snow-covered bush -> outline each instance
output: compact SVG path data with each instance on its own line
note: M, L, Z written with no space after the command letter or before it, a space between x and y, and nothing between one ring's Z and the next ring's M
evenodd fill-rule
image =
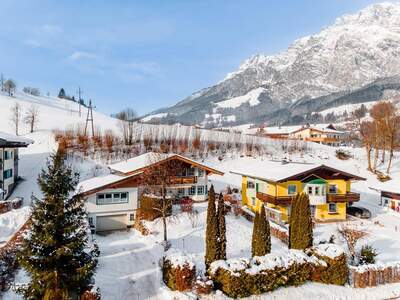
M203 277L205 278L199 276L196 280L193 288L196 293L200 295L205 295L210 294L213 290L214 287L213 282L210 278L206 277Z
M375 259L378 254L374 248L370 245L363 245L360 251L358 260L361 265L366 264L373 264L375 263Z
M0 250L0 291L4 291L8 289L14 277L14 273L15 271L18 267L18 263L16 257L16 249L14 249L10 247L7 247Z
M348 273L347 258L342 248L334 244L321 244L312 248L309 253L313 255L327 264L323 266L315 266L312 271L311 280L328 284L344 285L348 279Z
M229 296L235 298L264 293L275 289L282 286L297 286L302 284L308 280L313 280L324 283L344 285L347 282L348 272L344 251L339 246L331 244L324 244L309 249L305 252L300 250L291 249L283 253L278 254L274 253L250 259L238 259L220 260L212 263L210 267L210 274L211 278L214 282L216 288L220 289Z
M163 259L162 272L163 270L163 280L166 285L172 290L184 291L192 289L196 275L196 268L191 257L178 250L174 249L170 249L166 254Z

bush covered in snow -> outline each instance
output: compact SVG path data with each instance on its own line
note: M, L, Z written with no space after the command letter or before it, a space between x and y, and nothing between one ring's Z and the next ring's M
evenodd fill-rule
M315 256L319 259L324 261L327 264L323 267L319 266L315 266L312 275L312 281L321 282L326 284L330 284L343 285L347 282L349 272L347 262L347 258L342 248L336 245L332 244L321 244L314 247L310 250L311 254Z
M234 298L241 297L246 297L251 295L264 293L275 289L282 286L297 286L302 284L308 280L314 280L326 283L339 284L343 285L347 280L347 271L346 258L344 252L338 246L330 244L325 244L308 250L307 253L300 250L291 249L284 253L274 254L269 254L259 257L255 257L251 259L230 259L225 261L221 260L212 263L210 267L210 274L215 286L229 296Z
M196 275L196 268L191 258L183 253L179 251L174 249L170 249L166 254L163 259L163 264L162 268L163 274L163 280L166 285L172 290L184 291L192 289Z

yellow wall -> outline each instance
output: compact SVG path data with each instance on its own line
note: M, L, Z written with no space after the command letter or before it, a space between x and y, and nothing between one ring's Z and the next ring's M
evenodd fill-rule
M328 204L318 205L316 208L315 214L315 218L321 220L345 220L346 218L346 203L337 203L337 213L329 213L329 208Z

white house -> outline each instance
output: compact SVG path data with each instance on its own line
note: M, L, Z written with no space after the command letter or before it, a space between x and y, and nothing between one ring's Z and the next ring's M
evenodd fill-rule
M153 168L162 166L162 163L171 160L176 160L180 162L183 167L179 169L178 174L173 175L173 184L167 188L168 196L176 198L188 197L196 201L203 201L207 199L208 191L208 175L213 174L224 175L219 171L177 154L157 154L150 152L131 159L118 163L109 166L111 174L86 180L82 182L78 185L78 193L83 195L86 199L86 207L88 214L90 224L98 231L121 229L134 224L136 209L139 208L139 199L145 188L145 183L143 179L144 172Z
M372 189L380 192L380 205L382 205L391 209L397 212L400 212L400 180L398 179L394 179L392 180L378 184L375 186L369 187Z
M17 183L18 179L18 168L19 160L18 149L22 147L26 147L33 142L32 140L1 132L0 133L0 200L4 200L8 198L12 192Z

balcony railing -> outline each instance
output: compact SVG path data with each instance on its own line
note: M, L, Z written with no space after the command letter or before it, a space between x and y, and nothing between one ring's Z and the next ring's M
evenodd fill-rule
M183 176L181 177L177 176L179 177L175 177L171 179L172 184L193 184L197 183L197 177L195 176Z
M291 203L295 196L277 196L277 197L266 194L265 193L257 192L256 197L260 200L264 202L269 203L276 205L284 205L291 204ZM360 194L351 192L347 192L346 194L327 194L326 196L327 202L334 202L338 203L343 202L356 202L360 200Z

